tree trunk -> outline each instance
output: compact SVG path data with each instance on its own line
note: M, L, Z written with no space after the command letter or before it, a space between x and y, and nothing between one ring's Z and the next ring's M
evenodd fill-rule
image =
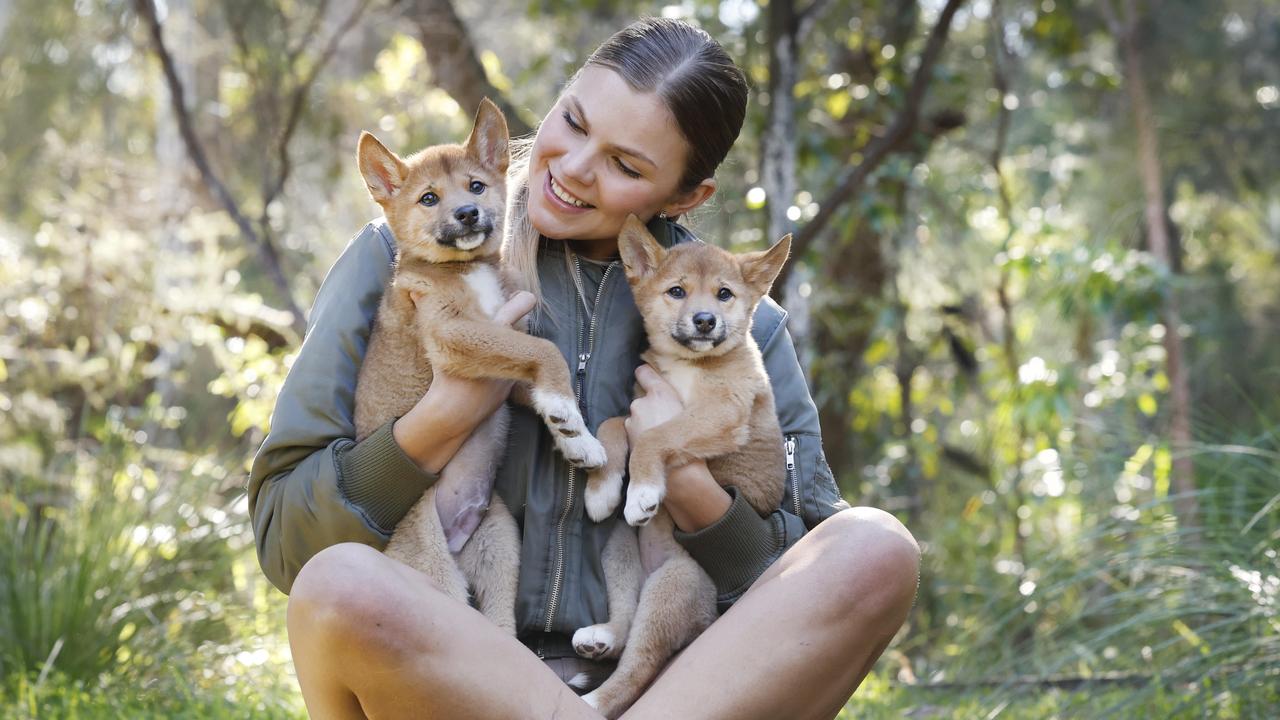
M1125 21L1116 34L1121 47L1127 93L1131 102L1137 138L1138 167L1144 191L1148 249L1155 259L1161 275L1172 280L1174 276L1163 183L1155 121L1146 89L1142 55L1138 35L1138 14L1134 0L1127 0ZM1173 460L1171 487L1176 496L1174 508L1183 529L1197 528L1199 512L1191 448L1191 398L1183 345L1179 330L1181 323L1175 284L1171 282L1165 287L1163 314L1166 329L1163 340L1170 383L1171 422L1170 437Z

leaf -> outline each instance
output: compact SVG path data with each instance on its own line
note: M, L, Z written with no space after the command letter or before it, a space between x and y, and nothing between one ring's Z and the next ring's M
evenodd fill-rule
M1144 393L1138 397L1137 404L1140 411L1148 417L1156 415L1158 405L1154 396L1149 393Z

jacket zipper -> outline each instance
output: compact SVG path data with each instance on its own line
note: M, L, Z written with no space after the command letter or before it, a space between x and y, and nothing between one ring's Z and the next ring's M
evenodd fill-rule
M801 513L797 473L795 459L796 439L792 436L787 435L785 439L786 461L786 465L791 484L793 496L793 502L795 515L799 517Z
M553 577L552 586L546 609L544 631L551 633L563 580L565 553L565 534L567 523L574 501L576 481L576 468L570 466L566 501L559 518L556 535L557 541L556 567ZM582 325L578 324L578 364L576 370L575 397L585 422L587 415L585 404L584 386L587 364L590 359L594 346L596 319L607 280L617 262L611 262L606 268L600 280L591 314L587 336L587 342L584 352ZM573 260L575 272L581 286L581 269L578 257L575 253Z

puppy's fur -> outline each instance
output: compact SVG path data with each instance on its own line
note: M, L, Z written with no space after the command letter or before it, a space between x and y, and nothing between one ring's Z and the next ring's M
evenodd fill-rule
M710 578L673 538L673 522L661 504L665 494L665 468L703 459L716 479L733 485L761 516L778 507L784 490L785 452L770 385L760 352L749 334L752 314L788 258L790 235L765 251L734 255L712 245L686 242L667 251L634 216L629 217L618 240L624 267L646 327L650 348L642 357L677 389L685 409L679 417L645 432L631 449L625 517L631 525L640 525L640 561L646 577L617 670L602 686L584 698L608 717L616 717L630 705L676 652L689 643L715 619L716 591ZM589 516L598 521L612 514L621 499L621 483L627 440L622 418L612 418L597 430L609 453L606 466L589 474L585 500ZM611 623L627 623L614 612L612 586L610 596Z
M458 377L518 380L531 386L532 404L548 424L560 450L572 464L590 468L604 463L604 447L588 432L575 402L567 365L554 344L492 321L515 286L499 262L506 194L505 174L509 163L508 129L501 111L486 98L478 110L472 132L464 145L436 145L402 160L367 132L360 135L358 163L373 199L380 204L398 244L394 274L379 307L357 383L355 406L356 439L362 439L385 423L408 412L427 391L435 369ZM516 523L499 498L492 494L495 472L504 447L509 417L505 405L479 425L442 471L439 478L397 526L385 553L428 575L443 592L465 603L472 585L480 610L501 628L516 633L514 613L520 544Z

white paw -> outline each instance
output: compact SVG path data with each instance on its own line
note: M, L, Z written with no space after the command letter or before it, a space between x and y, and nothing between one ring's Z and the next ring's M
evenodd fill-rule
M638 486L633 482L629 487L624 515L628 523L633 526L641 526L647 524L656 513L665 495L665 487L661 485L646 485Z
M544 419L558 447L566 458L572 465L583 468L592 469L602 466L608 458L603 445L588 431L574 399L570 397L535 389L532 393L533 407Z
M536 388L531 393L534 409L551 424L558 425L568 422L576 416L581 423L581 418L574 398Z
M565 458L574 466L588 470L600 468L606 463L607 455L605 448L595 437L587 433L584 426L581 434L575 437L556 436L557 444Z
M622 477L620 473L613 473L606 476L599 482L589 482L584 494L584 502L587 513L593 521L600 522L612 515L621 499Z
M598 690L595 690L580 697L581 699L594 709L599 710L599 705Z
M599 624L578 629L573 635L572 642L576 652L582 657L594 660L610 656L614 649L615 636L613 632L607 625Z
M581 690L588 686L591 680L590 675L585 672L580 672L568 680L566 684L573 688Z

